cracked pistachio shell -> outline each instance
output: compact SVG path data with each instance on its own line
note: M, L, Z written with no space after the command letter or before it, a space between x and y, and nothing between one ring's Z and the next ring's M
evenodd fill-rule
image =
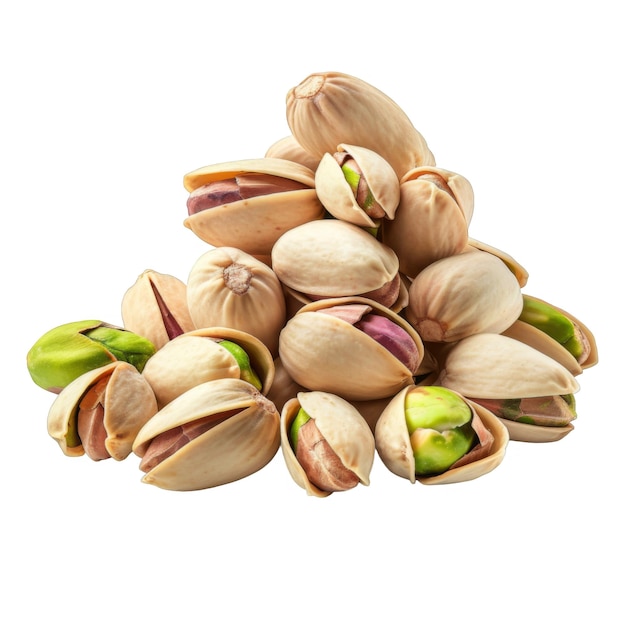
M312 73L297 85L289 90L286 99L287 121L293 136L306 151L321 158L325 152L333 153L340 143L362 146L375 151L389 162L398 177L414 167L424 165L433 165L435 160L424 138L397 103L377 88L358 78L339 72Z
M85 452L77 432L77 415L80 402L87 392L103 378L109 377L104 398L104 410L103 421L107 434L105 446L110 456L116 460L123 460L130 454L135 437L141 428L158 410L156 399L152 390L148 383L135 367L123 361L116 361L82 374L63 389L55 399L48 414L47 425L49 435L56 440L66 456L82 456Z
M318 391L304 391L285 403L281 416L281 448L288 470L294 481L310 495L321 497L329 496L332 492L321 489L311 482L305 471L300 464L290 443L289 434L291 426L301 407L313 419L320 433L347 469L355 473L360 483L367 486L374 459L375 451L374 437L366 421L354 406L335 394Z
M314 188L314 172L303 165L289 160L276 158L262 158L215 164L198 169L184 176L184 186L187 191L192 192L209 183L233 178L246 174L267 174L284 178L304 184L309 188L262 195L229 203L195 213L184 220L184 225L195 233L202 240L216 247L233 246L255 255L269 255L277 238L283 233L300 224L323 218L324 210Z
M459 174L435 167L419 167L407 172L400 181L400 198L394 219L385 221L381 230L381 240L395 251L400 261L400 271L410 277L414 277L427 266L436 260L461 253L468 244L468 227L473 214L474 202L473 190L468 180Z
M328 212L336 218L367 228L375 228L379 219L374 219L358 204L354 193L340 165L331 153L325 153L315 173L315 183L318 196ZM400 183L393 169L385 159L371 149L345 144L339 144L336 151L344 153L353 158L359 168L374 201L384 211L386 219L393 219L400 199Z
M446 484L472 480L490 472L502 462L509 440L508 432L499 419L485 408L469 400L465 399L473 414L478 416L481 424L494 438L489 455L451 469L435 476L415 476L415 460L407 426L405 412L406 395L416 385L409 385L394 396L381 415L376 425L375 436L377 450L386 467L395 474L413 483L417 480L423 484Z
M499 258L509 269L515 276L521 288L525 287L527 283L529 275L528 271L516 260L509 254L499 249L470 237L465 251L475 251L477 250L490 253Z
M123 296L121 310L124 327L150 340L158 350L170 340L179 335L194 329L187 305L186 286L184 282L173 276L148 269L143 272Z
M280 334L279 353L282 364L291 378L305 389L325 391L339 395L349 401L373 400L391 396L413 381L413 373L389 351L371 337L348 322L319 311L336 305L351 304L365 304L371 306L373 313L386 317L400 326L414 341L418 351L418 359L420 366L424 358L424 346L418 333L401 317L385 307L365 298L347 297L316 301L304 306L289 320Z
M241 378L241 369L235 357L225 348L219 344L217 340L229 340L240 346L248 355L252 369L257 373L262 385L261 392L265 394L271 387L274 375L274 365L272 356L267 347L257 338L250 334L236 329L223 327L211 327L194 330L174 338L154 354L146 364L143 374L153 389L160 407L164 406L189 389L204 382L221 378Z
M528 345L510 337L493 333L481 333L463 339L453 346L447 354L437 384L451 388L467 398L500 399L526 398L570 394L579 391L579 385L575 377L562 365L555 360Z
M407 319L417 330L425 342L454 342L473 334L487 332L498 333L508 328L518 318L523 306L523 296L517 280L500 259L488 253L478 251L451 256L434 262L416 276L409 289L409 303L406 313Z
M251 385L239 379L220 379L200 384L184 393L162 409L148 421L138 434L132 451L139 457L143 457L151 441L160 434L172 429L212 415L232 411L237 413L217 424L182 447L159 463L143 476L142 481L167 490L188 491L208 488L239 480L261 469L274 457L280 446L280 417L274 405Z
M272 268L239 249L230 247L221 247L210 250L202 255L195 263L190 272L187 283L187 301L190 314L196 328L221 327L228 327L246 332L256 337L267 346L273 356L277 356L278 337L286 319L286 305L282 285Z
M376 290L382 290L398 277L398 258L394 252L360 227L338 219L326 219L301 225L282 235L276 243L272 251L272 267L282 285L306 296L329 297L362 296L377 299L374 295L365 295ZM393 306L397 297L385 306Z
M315 157L307 152L301 147L293 136L289 135L277 141L269 147L264 156L267 158L280 158L296 162L308 168L314 172L317 168L320 161L320 157Z

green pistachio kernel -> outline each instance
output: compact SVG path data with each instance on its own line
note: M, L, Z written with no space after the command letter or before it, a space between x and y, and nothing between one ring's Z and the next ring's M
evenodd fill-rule
M221 340L218 343L233 355L240 369L240 378L245 381L253 385L259 392L262 388L262 384L260 379L252 367L248 354L242 347L235 343L228 340Z
M289 433L289 440L294 453L297 449L298 437L298 433L301 427L311 419L309 415L304 411L301 407L291 425Z

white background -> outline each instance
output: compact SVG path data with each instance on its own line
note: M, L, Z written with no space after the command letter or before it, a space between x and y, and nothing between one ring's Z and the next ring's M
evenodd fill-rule
M6 2L0 10L1 97L0 104L3 404L1 567L3 577L0 622L18 625L61 619L67 624L391 623L483 624L622 623L626 519L624 515L623 284L624 146L623 23L615 2L444 2L201 2ZM581 376L576 429L562 441L550 444L511 443L501 467L476 481L441 487L415 486L389 473L377 458L369 485L321 500L307 496L289 477L280 453L259 473L233 484L195 493L167 492L141 483L136 457L119 463L66 458L46 431L46 416L53 396L32 384L25 365L26 352L39 336L58 324L92 317L119 324L121 296L146 267L186 279L190 267L208 247L181 225L186 213L182 175L206 164L262 156L269 145L289 133L283 105L287 91L313 72L327 69L353 74L380 88L400 104L426 138L440 166L464 174L472 183L477 203L469 234L510 253L531 273L526 292L553 302L582 319L596 333L601 363Z

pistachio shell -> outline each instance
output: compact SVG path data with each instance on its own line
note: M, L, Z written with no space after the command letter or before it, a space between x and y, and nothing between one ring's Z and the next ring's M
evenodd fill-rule
M290 179L309 186L310 188L269 194L225 204L193 214L184 220L184 225L193 231L202 240L216 247L225 246L237 247L251 254L260 255L270 254L272 246L281 234L298 225L309 221L323 218L324 210L314 189L314 173L307 167L286 159L264 158L222 163L204 167L184 176L184 186L189 191L193 191L209 183L236 177L243 174L268 174Z
M534 443L545 443L558 441L571 432L575 428L571 423L565 426L557 427L541 426L504 419L499 419L508 432L511 440L516 441Z
M286 306L282 286L273 270L265 264L237 248L223 247L210 250L202 255L194 264L190 272L187 283L187 299L189 311L196 328L219 327L228 327L246 332L258 338L270 351L274 357L277 355L278 337L286 318Z
M494 438L488 455L435 476L415 476L415 460L409 436L405 413L406 394L416 385L409 385L396 394L382 413L377 423L375 431L376 448L387 468L395 474L413 483L417 480L424 484L445 484L472 480L491 471L500 464L504 456L509 439L507 430L493 414L476 403L466 400L472 411L479 418L482 425Z
M110 456L116 460L122 460L130 454L133 442L140 429L157 411L157 403L154 393L145 379L134 366L122 361L116 361L85 373L78 377L65 387L55 399L50 409L47 420L48 433L57 442L66 456L82 456L85 451L76 432L76 422L79 403L90 388L106 377L110 377L107 384L103 407L104 411L103 422L107 435L105 446Z
M427 266L436 260L461 253L466 247L468 240L468 226L473 215L474 201L473 191L469 181L460 175L440 168L430 167L419 167L407 172L400 182L400 200L394 219L383 222L381 233L381 240L395 251L400 260L400 271L410 277L414 277Z
M412 167L434 164L434 158L423 137L413 125L403 110L388 96L373 86L358 78L338 72L321 72L312 74L288 91L286 102L287 120L292 133L300 145L310 154L321 157L326 152L333 152L341 142L372 149L390 163L399 178Z
M468 240L467 251L473 251L477 250L490 253L500 258L514 275L516 278L521 288L523 288L527 283L529 275L528 271L516 260L509 254L499 249L470 237Z
M328 212L335 217L361 227L370 228L376 227L377 223L357 202L355 195L344 174L340 165L331 153L326 153L322 158L315 173L317 195ZM393 169L386 160L372 150L358 146L339 144L336 149L351 156L356 162L375 202L384 211L386 219L393 219L400 199L400 183Z
M564 367L552 358L521 342L507 336L491 333L480 333L461 340L449 350L437 383L450 388L468 398L503 399L565 395L578 391L579 385L574 376Z
M278 158L290 160L303 165L313 171L317 169L320 161L319 157L315 157L307 152L301 147L293 136L289 135L277 141L268 148L265 155L266 158Z
M143 476L142 481L164 489L185 491L209 488L238 480L260 470L274 457L280 445L280 417L273 404L248 383L238 379L221 379L203 383L182 394L158 412L141 430L137 436L133 450L138 456L143 457L151 441L160 434L178 426L188 424L198 419L228 411L238 410L238 412L197 437L162 461Z
M372 306L372 312L386 317L397 324L408 333L415 343L419 356L418 360L420 365L424 357L423 344L418 334L403 318L375 302L364 298L346 297L317 301L302 307L281 331L279 343L279 354L283 365L292 379L306 389L327 391L338 395L349 401L370 400L384 398L393 395L406 385L413 382L414 374L388 350L372 338L346 321L319 311L336 305L360 303Z
M187 307L186 286L184 282L173 276L148 269L143 272L126 292L123 297L121 310L124 327L150 340L157 350L175 336L193 330L194 326Z
M472 253L463 253L438 260L427 267L414 278L409 290L409 303L406 315L407 319L417 330L424 341L454 342L473 334L487 332L499 333L508 328L518 318L523 306L522 292L515 278L502 261L489 253L477 251Z
M356 474L362 484L369 485L369 476L373 464L375 451L374 437L366 421L352 404L333 394L316 391L314 392L299 392L296 397L287 401L281 414L281 447L287 467L294 481L310 495L324 497L332 493L321 489L312 483L298 461L289 441L289 431L292 423L301 407L314 420L320 432L346 468Z

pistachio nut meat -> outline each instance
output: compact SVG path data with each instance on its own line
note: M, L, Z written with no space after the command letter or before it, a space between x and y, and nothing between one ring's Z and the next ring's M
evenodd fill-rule
M436 384L453 389L465 397L486 407L500 418L507 428L511 439L520 441L539 442L555 441L567 435L573 428L572 422L576 417L574 395L580 388L575 376L559 362L527 344L505 335L492 333L479 333L459 341L449 350Z
M264 156L267 158L278 158L293 161L306 167L315 172L321 159L310 154L303 149L291 134L274 142L267 150Z
M277 241L272 251L272 268L282 285L302 298L303 303L325 298L359 296L374 300L390 308L394 308L397 301L402 299L406 288L400 277L398 258L392 250L362 228L339 219L327 219L301 225L282 235Z
M141 428L158 410L156 398L149 384L135 367L123 361L116 361L86 372L69 383L56 397L50 409L47 421L48 433L57 442L66 456L81 456L85 454L94 461L108 459L123 460L130 454L135 437Z
M174 276L147 269L139 275L135 282L125 293L122 299L121 311L124 327L150 340L157 350L170 340L177 336L195 328L188 309L187 303L186 284Z
M379 89L359 78L341 72L320 72L311 74L288 91L286 99L287 122L296 141L309 153L320 158L326 153L334 153L338 144L345 143L372 149L390 163L399 178L410 169L424 165L434 165L435 160L424 138L399 105Z
M371 149L345 144L338 144L336 152L324 154L315 173L315 182L317 195L328 212L335 217L364 228L378 229L383 217L393 221L400 198L400 182L392 167L385 159Z
M279 342L279 355L283 366L294 381L306 389L333 393L351 401L371 400L389 397L414 380L414 376L418 375L424 358L424 346L419 335L406 320L375 301L357 297L348 297L316 301L302 307L287 323L281 332Z
M497 417L481 406L444 387L408 385L395 395L381 414L375 429L376 448L383 462L389 470L413 483L417 480L424 484L444 484L472 480L493 470L502 462L509 439L508 431Z
M164 406L189 389L204 382L221 378L239 378L248 382L264 394L270 390L274 375L274 363L270 351L259 339L252 335L239 330L225 327L211 327L190 331L173 339L156 352L146 364L142 373L154 391L159 407Z
M474 208L474 196L472 187L466 178L454 172L432 166L425 166L411 169L400 180L400 198L394 218L383 222L380 237L383 242L394 250L400 260L400 271L412 278L427 266L436 260L461 253L467 245L469 237L468 231Z
M412 282L409 289L409 302L405 317L417 330L425 342L454 342L476 333L489 332L499 333L506 329L518 318L523 306L523 296L516 278L499 258L486 252L477 251L462 253L435 261L419 273Z
M325 213L315 191L314 172L305 166L290 160L266 157L210 165L184 175L184 187L190 194L187 204L189 214L183 224L204 241L216 247L233 246L255 255L268 255L275 241L281 234L298 225L309 221L323 218Z
M57 393L79 376L86 372L118 360L128 362L141 371L147 361L155 352L156 348L148 339L126 329L97 320L81 320L60 325L44 333L33 345L27 353L27 367L33 382L44 389Z
M335 394L318 391L300 392L286 403L281 414L281 447L288 470L294 481L310 495L324 497L336 492L349 490L360 484L367 486L375 455L374 437L367 423L354 406Z
M280 416L274 405L250 383L237 378L229 378L205 382L190 389L165 406L148 421L137 435L132 451L141 458L139 468L144 474L141 481L167 490L186 491L210 488L239 480L256 472L269 463L280 447Z
M243 331L256 337L267 346L273 356L277 356L278 338L286 319L286 304L282 286L275 272L269 266L238 248L220 247L207 251L196 260L190 271L187 282L187 301L190 314L196 328L218 327L227 327Z

